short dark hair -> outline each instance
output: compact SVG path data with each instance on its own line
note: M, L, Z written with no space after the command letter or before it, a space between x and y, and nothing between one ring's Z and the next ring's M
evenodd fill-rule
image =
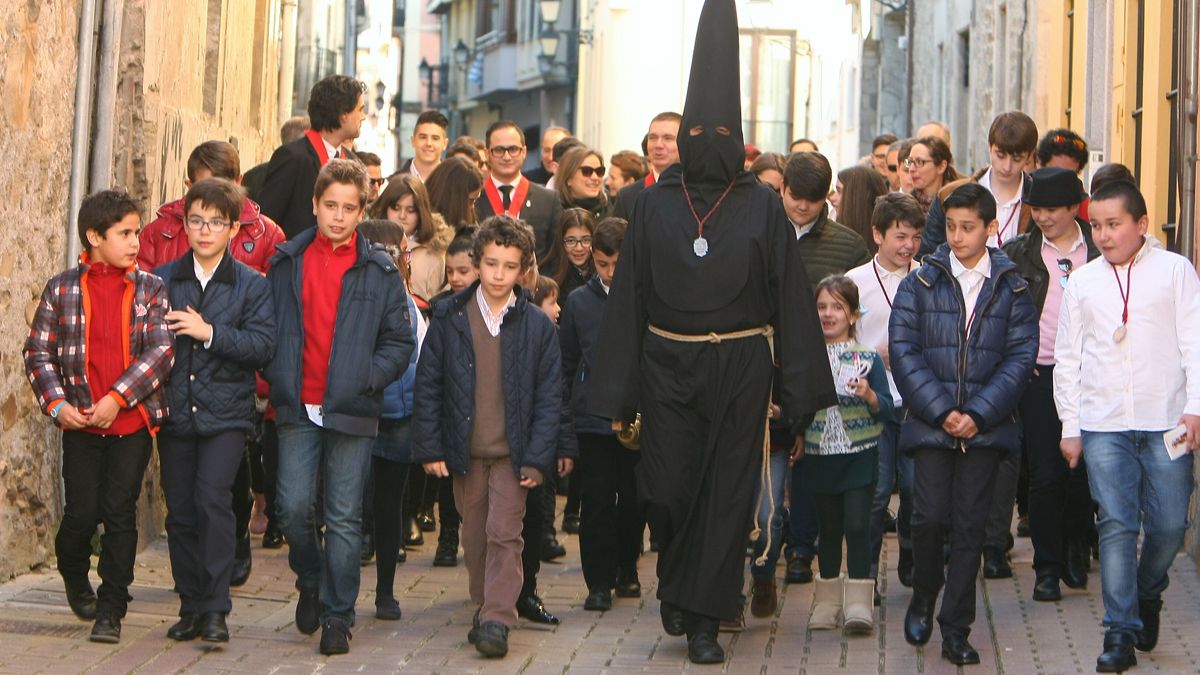
M749 170L757 179L764 172L768 170L773 170L778 171L781 175L785 173L787 162L786 158L781 154L773 152L764 152L753 161Z
M449 122L446 116L438 110L427 110L419 114L413 129L424 124L434 124L440 127L445 131L449 127Z
M825 200L828 196L833 176L831 165L825 157L818 152L796 152L789 157L784 173L784 180L787 190L796 198L816 202Z
M1061 155L1066 156L1076 162L1081 170L1087 165L1089 157L1086 141L1076 133L1068 129L1052 129L1045 134L1039 142L1036 150L1037 162L1039 166L1045 166L1055 156Z
M814 291L814 300L823 291L827 292L846 304L846 310L848 314L859 314L861 310L860 293L858 286L849 277L839 274L834 274L825 277L819 281ZM851 322L849 326L849 334L851 338L856 337L855 323Z
M1139 220L1148 213L1145 199L1138 187L1132 181L1122 180L1114 180L1105 184L1091 194L1091 203L1116 199L1121 200L1124 210L1131 215L1134 220Z
M328 187L333 183L347 184L357 188L360 196L360 206L365 206L368 200L369 192L369 179L364 166L359 161L344 159L331 159L321 170L315 182L313 196L318 200Z
M378 155L370 152L363 151L359 151L355 153L363 165L369 167L371 166L382 167L382 160Z
M682 115L673 111L665 111L658 114L651 120L651 124L663 121L670 121L682 124Z
M1038 143L1038 134L1036 125L1032 119L1024 113L1019 111L1012 111L999 114L994 119L988 132L988 145L997 147L1000 151L1009 154L1033 153Z
M518 135L521 140L522 145L526 145L524 130L513 120L499 120L491 124L486 131L484 139L487 147L491 148L491 138L493 133L502 129L510 128L518 133Z
M585 147L584 143L574 136L566 136L554 144L552 151L552 158L554 162L560 162L563 156L572 149L579 147Z
M189 155L186 166L186 172L189 181L195 182L197 172L203 169L207 170L215 177L231 180L236 180L241 177L240 160L237 148L226 141L211 140L202 143L194 148Z
M490 216L482 224L474 236L472 258L476 265L480 264L484 248L489 244L518 248L521 253L521 267L526 270L533 264L535 248L534 232L530 226L506 214Z
M78 216L78 235L85 251L91 251L92 247L86 235L87 231L95 231L102 237L106 236L108 229L132 213L140 215L140 209L136 201L125 191L109 189L97 192L87 196L82 200Z
M184 198L184 213L186 218L191 206L198 201L202 207L215 209L232 223L239 223L247 192L239 185L227 179L214 177L203 180L193 184L189 189Z
M449 244L446 252L446 256L452 256L461 253L467 253L473 256L474 238L477 228L473 226L466 226L459 229Z
M330 131L341 127L341 116L354 111L366 90L366 84L346 75L330 75L313 85L308 103L308 112L312 128L318 131Z
M592 251L598 251L606 255L615 255L620 251L629 223L623 218L609 216L603 219L595 226L592 242Z
M876 200L871 219L871 227L882 235L898 223L903 222L907 223L919 230L924 227L926 217L917 199L911 194L900 192L894 192L883 195Z
M560 292L559 284L553 279L547 276L539 275L537 279L533 300L534 304L540 308L543 302L551 296L558 296Z
M810 139L806 138L800 138L793 141L789 146L789 152L792 147L802 143L807 143L813 146L813 152L819 152L819 148L815 142Z
M899 139L896 135L889 133L883 133L874 138L870 147L871 150L881 145L885 145L889 146L897 141Z
M943 207L946 212L953 208L965 208L974 211L981 219L985 225L990 223L996 219L997 204L995 198L988 189L977 183L970 182L957 187L943 202Z
M1124 180L1136 184L1136 181L1130 170L1124 165L1120 163L1110 163L1101 166L1094 171L1090 186L1090 190L1093 194L1108 183L1118 180Z
M637 153L629 150L623 150L613 155L610 159L610 166L620 169L621 173L635 181L642 180L649 170L645 158Z
M286 144L301 137L310 127L310 122L308 116L295 116L290 118L281 126L280 135L282 143Z

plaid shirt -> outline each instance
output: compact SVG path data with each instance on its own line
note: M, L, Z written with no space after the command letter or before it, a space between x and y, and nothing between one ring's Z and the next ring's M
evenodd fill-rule
M49 280L40 299L24 350L26 372L42 411L45 415L62 400L80 409L94 405L87 377L87 318L86 277L89 267L85 253L78 267L64 271ZM129 351L125 359L126 369L111 387L126 407L140 407L153 434L168 414L168 400L164 386L171 371L174 355L174 339L166 325L165 315L169 310L168 294L161 279L134 266L127 271L123 321L129 328Z

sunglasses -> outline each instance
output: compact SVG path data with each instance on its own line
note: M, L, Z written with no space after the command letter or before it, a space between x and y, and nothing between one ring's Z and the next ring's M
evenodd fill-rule
M586 178L590 178L594 175L599 177L603 177L606 171L605 167L601 166L599 167L581 166L578 171Z
M1069 276L1073 270L1073 261L1067 258L1057 259L1057 264L1059 268L1063 273L1063 275L1060 279L1060 284L1064 289L1067 285Z
M1086 150L1087 148L1086 144L1082 139L1076 138L1070 138L1060 134L1059 134L1052 137L1051 141L1056 144L1070 144L1080 150Z
M895 172L899 169L898 165L894 164L887 164L887 168L889 172Z
M369 180L371 187L380 187L386 182L386 178L371 178Z

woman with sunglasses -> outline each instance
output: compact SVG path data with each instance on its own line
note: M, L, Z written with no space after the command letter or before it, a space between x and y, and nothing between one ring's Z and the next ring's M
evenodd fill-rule
M903 166L908 173L912 183L912 193L917 199L924 211L928 212L930 205L943 186L961 178L952 165L952 156L949 146L941 139L932 135L916 140L912 145Z
M587 210L596 221L607 216L611 210L612 206L604 192L603 185L606 170L600 152L584 147L577 147L567 152L560 161L556 175L555 189L564 209L581 208Z
M454 229L448 226L439 214L433 212L426 187L419 178L407 173L394 175L380 196L369 208L368 218L386 220L399 224L409 241L408 258L411 270L410 291L417 299L418 306L427 309L429 301L445 287L445 260L446 250L454 235Z

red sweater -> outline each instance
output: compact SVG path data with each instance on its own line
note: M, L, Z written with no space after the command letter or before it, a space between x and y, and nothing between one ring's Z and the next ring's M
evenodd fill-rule
M85 291L85 318L87 329L87 370L88 382L94 405L111 392L112 385L125 371L130 360L128 342L129 313L133 289L126 281L125 270L101 263L93 263L86 274ZM137 432L147 424L137 409L125 407L119 396L113 392L112 396L123 405L112 425L106 429L87 427L83 430L93 434L126 435Z
M302 300L304 332L302 362L303 369L301 399L302 404L322 405L328 376L328 368L344 274L356 261L357 233L345 244L335 250L328 239L318 232L313 242L304 253L302 277Z

